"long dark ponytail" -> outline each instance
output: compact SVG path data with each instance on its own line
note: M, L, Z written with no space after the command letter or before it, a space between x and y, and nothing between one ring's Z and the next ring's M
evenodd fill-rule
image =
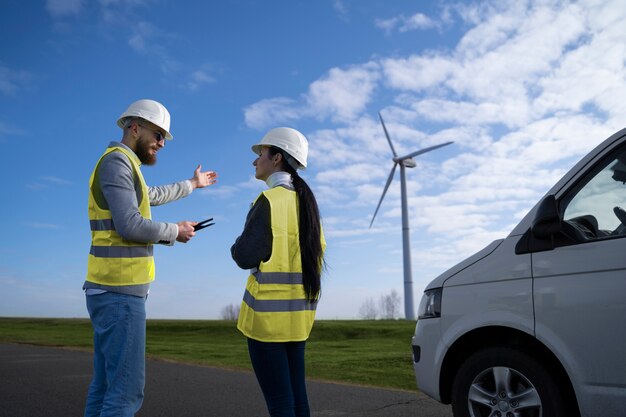
M291 175L294 188L298 196L299 226L299 238L303 279L303 284L306 297L311 302L318 300L321 294L321 274L325 265L323 257L323 252L321 242L321 223L318 205L314 195L307 183L298 175L297 170L288 163L286 153L273 145L270 149L270 155L274 155L278 153L282 154L282 169Z

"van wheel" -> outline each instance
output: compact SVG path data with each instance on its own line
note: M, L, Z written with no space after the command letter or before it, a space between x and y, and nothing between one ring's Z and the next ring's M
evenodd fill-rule
M561 393L554 380L542 365L534 358L521 351L505 347L494 347L481 350L469 357L460 368L455 377L452 388L452 408L454 417L565 417L566 415Z

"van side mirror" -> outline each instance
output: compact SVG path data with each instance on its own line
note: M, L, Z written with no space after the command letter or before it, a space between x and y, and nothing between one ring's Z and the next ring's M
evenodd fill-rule
M531 227L524 234L517 243L515 249L516 254L522 254L550 250L554 249L555 245L554 239L555 235L562 231L562 221L559 215L557 204L554 195L549 194L538 205Z
M558 209L554 195L550 194L545 197L540 203L538 207L533 221L531 227L531 231L534 237L541 239L547 239L551 238L562 230L562 222L558 212Z

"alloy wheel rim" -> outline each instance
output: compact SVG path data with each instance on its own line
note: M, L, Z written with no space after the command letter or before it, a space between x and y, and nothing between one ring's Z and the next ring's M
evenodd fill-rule
M526 376L516 370L506 367L491 367L478 374L471 384L468 393L468 400L469 416L474 417L543 417L543 410L541 399L536 388Z

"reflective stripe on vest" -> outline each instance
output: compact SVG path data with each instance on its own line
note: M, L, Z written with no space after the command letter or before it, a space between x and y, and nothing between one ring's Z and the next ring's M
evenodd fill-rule
M306 298L302 281L302 271L299 239L298 204L296 193L279 186L263 192L270 204L272 239L272 254L266 262L261 262L257 270L249 276L241 308L237 327L246 336L259 341L270 342L302 341L308 338L314 321L317 302L310 303ZM326 247L322 234L322 248Z
M302 284L302 273L278 272L265 272L257 271L251 274L255 276L256 280L259 284Z
M132 258L153 256L153 247L139 246L92 246L90 250L90 254L96 257L105 258Z
M97 178L99 164L105 156L112 152L122 152L129 160L131 164L135 181L135 191L138 196L139 212L145 219L151 219L151 215L147 185L140 170L140 162L135 154L122 147L115 146L107 149L96 165L90 179L90 187L88 208L92 240L88 261L87 281L110 286L136 285L149 283L154 280L154 270L153 245L127 241L117 233L107 204L103 199L99 182Z
M102 219L100 220L90 220L90 227L92 231L114 230L115 230L114 226L113 221L112 219Z
M246 289L244 296L244 302L252 309L256 312L287 312L294 311L315 310L317 306L317 301L311 303L307 300L303 299L289 300L290 299L282 300L256 300Z

